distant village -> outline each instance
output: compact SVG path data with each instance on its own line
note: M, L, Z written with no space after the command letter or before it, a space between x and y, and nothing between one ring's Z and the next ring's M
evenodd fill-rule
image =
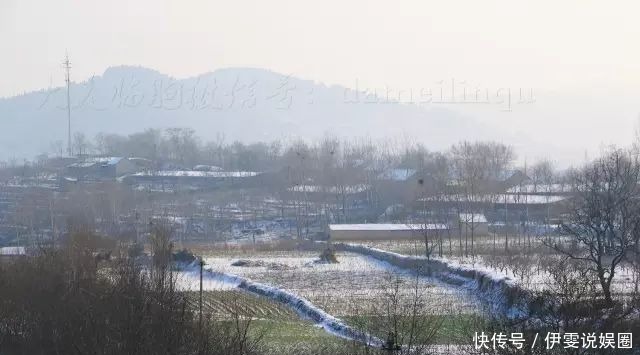
M287 146L271 143L218 145L214 151L195 140L190 158L177 155L181 150L179 145L159 155L156 144L153 153L136 156L133 148L127 155L79 154L72 156L43 156L34 162L4 164L0 170L0 246L4 247L2 254L21 253L42 244L53 243L64 238L74 222L89 225L97 232L120 237L124 241L139 241L147 236L153 223L169 223L178 244L199 241L233 243L256 243L276 239L332 240L418 238L444 235L461 239L493 233L526 237L553 233L561 222L572 198L572 190L548 161L530 163L528 167L516 167L513 149L494 142L465 142L454 145L449 152L429 152L419 144L384 150L374 145L342 142L334 138L315 143L295 142ZM136 137L130 137L128 143L136 142Z

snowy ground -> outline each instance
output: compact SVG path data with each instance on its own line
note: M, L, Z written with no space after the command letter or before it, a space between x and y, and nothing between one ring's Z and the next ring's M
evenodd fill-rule
M379 306L396 281L400 281L398 293L407 299L417 290L422 298L427 301L434 314L466 314L476 312L479 308L478 302L471 295L454 287L442 284L427 278L416 278L404 272L372 258L350 253L337 253L339 264L322 264L314 263L317 259L317 252L263 252L258 255L237 257L231 256L206 258L207 267L219 272L237 275L258 282L274 286L304 297L330 314L338 316L348 316L369 313ZM181 273L180 284L185 289L197 289L199 280L196 274ZM265 263L267 266L253 267L231 266L231 264L239 259ZM229 288L234 285L217 282L206 281L204 288L210 290Z
M516 244L516 238L511 240L512 245L507 253L503 250L504 237L498 237L496 250L494 246L492 237L477 238L475 248L478 255L472 256L464 256L460 254L457 237L452 243L452 249L450 253L448 243L445 239L443 257L437 257L437 250L433 259L442 260L453 266L473 269L501 277L508 277L524 288L537 291L551 288L551 276L548 269L561 257L543 245L537 240L533 239L533 247L528 249L526 241L522 240L522 244ZM424 257L424 245L422 241L378 241L374 242L352 242L356 244L412 256ZM613 288L614 292L630 292L635 286L632 268L627 267L620 267L616 272Z

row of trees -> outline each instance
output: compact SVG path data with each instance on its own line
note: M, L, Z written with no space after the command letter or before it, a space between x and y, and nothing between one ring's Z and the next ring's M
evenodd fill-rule
M0 263L0 349L3 354L203 354L244 355L282 353L280 349L264 342L263 336L280 328L261 330L254 328L255 309L224 297L216 298L216 302L224 303L225 314L213 316L191 291L180 290L170 224L165 220L153 225L147 249L151 255L143 255L141 245L120 244L114 238L99 236L82 224L75 224L70 234L58 248L43 248L26 258ZM375 300L366 299L354 305L358 316L353 316L352 325L385 341L383 349L355 341L328 342L327 346L307 344L303 338L281 345L296 354L430 354L443 321L426 297L428 286L420 282L418 276L413 279L389 273L380 284ZM465 337L455 338L456 342L469 342L472 324L461 324Z
M273 166L274 161L279 166L296 166L304 158L308 167L322 170L327 168L346 167L365 165L372 167L405 166L432 170L442 166L440 159L446 157L451 159L450 168L457 170L474 170L466 173L486 178L499 177L502 170L511 165L516 157L512 147L496 142L487 142L479 143L463 142L452 147L451 151L444 153L432 153L423 144L410 140L396 140L376 141L369 139L342 140L335 136L328 134L316 143L303 140L278 140L269 142L244 143L237 141L228 142L222 134L212 141L203 142L191 128L173 128L165 130L151 129L126 136L115 134L99 133L92 139L79 132L75 135L73 141L75 155L89 155L139 157L157 161L170 162L190 168L197 164L206 164L219 166L227 170L249 170L264 171ZM52 143L51 154L55 156L63 156L65 152L55 147L59 144Z
M507 320L497 320L492 328L497 332L505 328L525 333L528 339L532 339L538 334L558 333L563 334L573 334L629 333L635 349L584 349L557 348L548 353L576 354L609 353L631 354L636 353L639 336L635 330L640 328L640 296L637 279L640 274L640 163L638 151L634 149L607 148L599 157L579 168L571 169L568 174L572 195L560 237L544 237L541 242L547 249L540 252L558 256L551 259L542 290L535 292L542 297L532 304L531 310L535 322L515 322ZM500 354L520 353L511 347L495 351ZM630 277L635 278L635 286L631 286Z
M598 282L606 305L613 305L612 286L613 282L623 266L640 270L640 162L635 152L619 149L613 149L583 168L572 171L570 175L574 194L571 204L567 222L563 224L563 231L569 240L547 239L545 243L556 251L570 259L582 262L584 266Z
M3 354L240 354L258 354L257 339L247 336L247 322L236 317L236 322L216 322L199 320L197 311L191 307L187 294L178 290L170 266L171 247L166 233L155 231L152 263L141 264L132 249L117 245L113 239L100 237L83 227L75 228L59 249L44 248L35 256L14 261L0 263L0 349Z
M265 181L260 188L245 192L213 194L206 199L212 204L219 204L218 209L233 204L245 204L237 199L256 201L268 195L282 201L283 218L287 208L295 210L289 212L295 216L298 236L306 235L305 231L310 224L375 221L390 205L404 205L409 214L415 214L414 208L420 208L419 199L431 198L440 201L455 198L457 212L472 215L484 212L476 207L479 196L495 204L505 187L504 181L516 164L516 155L512 147L496 142L461 142L442 152L430 152L424 145L411 141L392 141L376 142L366 139L346 141L330 135L316 142L308 142L301 140L246 144L239 142L226 143L223 136L212 142L203 143L191 129L174 128L163 131L152 129L127 136L111 134L98 134L92 141L84 137L76 139L82 152L110 156L139 157L149 159L158 170L163 167L189 169L198 164L219 166L226 170L240 170L276 172L276 178ZM193 196L174 195L175 203L140 193L121 191L127 187L94 184L82 186L51 202L50 206L78 205L77 214L88 215L88 220L110 221L116 225L123 216L138 214L144 209L164 213L169 205L188 205ZM532 179L533 185L546 186L558 179L552 163L544 159L523 169ZM16 226L32 226L38 224L54 230L52 213L44 213L37 224L27 211L15 215ZM8 175L38 176L46 166L46 158L39 163L0 170ZM451 210L423 215L425 222L451 223ZM393 169L416 172L408 181L396 183L385 173ZM475 225L471 223L470 236L465 233L464 250L474 253ZM351 205L358 202L353 199L363 199L368 209L365 214L353 215L350 210ZM356 197L352 193L360 186L367 186L366 195ZM410 217L405 215L391 217L403 222ZM151 197L156 201L155 207L148 202ZM291 189L301 192L296 196L292 196ZM236 201L228 199L230 193L234 194ZM80 201L71 203L76 195ZM180 213L189 211L167 211Z

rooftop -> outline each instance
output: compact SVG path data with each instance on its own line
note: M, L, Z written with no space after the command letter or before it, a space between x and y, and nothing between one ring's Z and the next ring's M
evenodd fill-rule
M0 247L0 256L13 256L26 255L26 251L25 247Z
M394 231L417 230L441 230L448 229L448 226L445 224L417 224L412 224L330 224L329 227L330 230L339 231Z
M460 221L468 223L487 223L487 220L484 214L478 213L460 213L459 216Z
M232 178L251 177L256 176L260 174L259 172L239 171L202 171L180 170L165 170L167 171L147 172L142 172L134 174L131 176L140 177L148 176L165 177L190 177L213 178Z
M516 186L509 188L506 192L510 194L514 194L523 193L527 194L555 193L569 192L571 191L570 187L562 184L525 184L527 185Z
M416 170L407 168L395 168L393 169L389 169L378 175L378 179L384 180L399 181L406 181L416 174Z
M363 184L357 184L359 185L337 186L332 186L310 185L297 185L292 187L287 190L293 192L318 192L339 194L340 193L353 194L363 192L369 189L371 185Z
M451 203L455 202L466 203L491 203L502 204L506 203L513 204L525 204L529 205L550 204L559 202L568 199L568 196L551 194L546 195L522 193L520 194L505 193L501 194L477 194L473 195L455 194L431 196L419 199L419 201L434 202L442 202Z
M82 161L71 164L67 167L76 168L82 168L91 167L96 165L109 166L118 164L121 160L125 159L122 157L96 157L92 158L87 158Z

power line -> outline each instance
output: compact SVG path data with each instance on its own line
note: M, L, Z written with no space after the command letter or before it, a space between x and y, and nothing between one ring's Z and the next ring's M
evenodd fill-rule
M70 74L71 64L69 60L68 52L65 57L65 61L63 63L63 67L65 70L65 79L67 87L67 103L68 125L68 144L67 151L69 156L72 156L71 139L71 116L70 93Z

